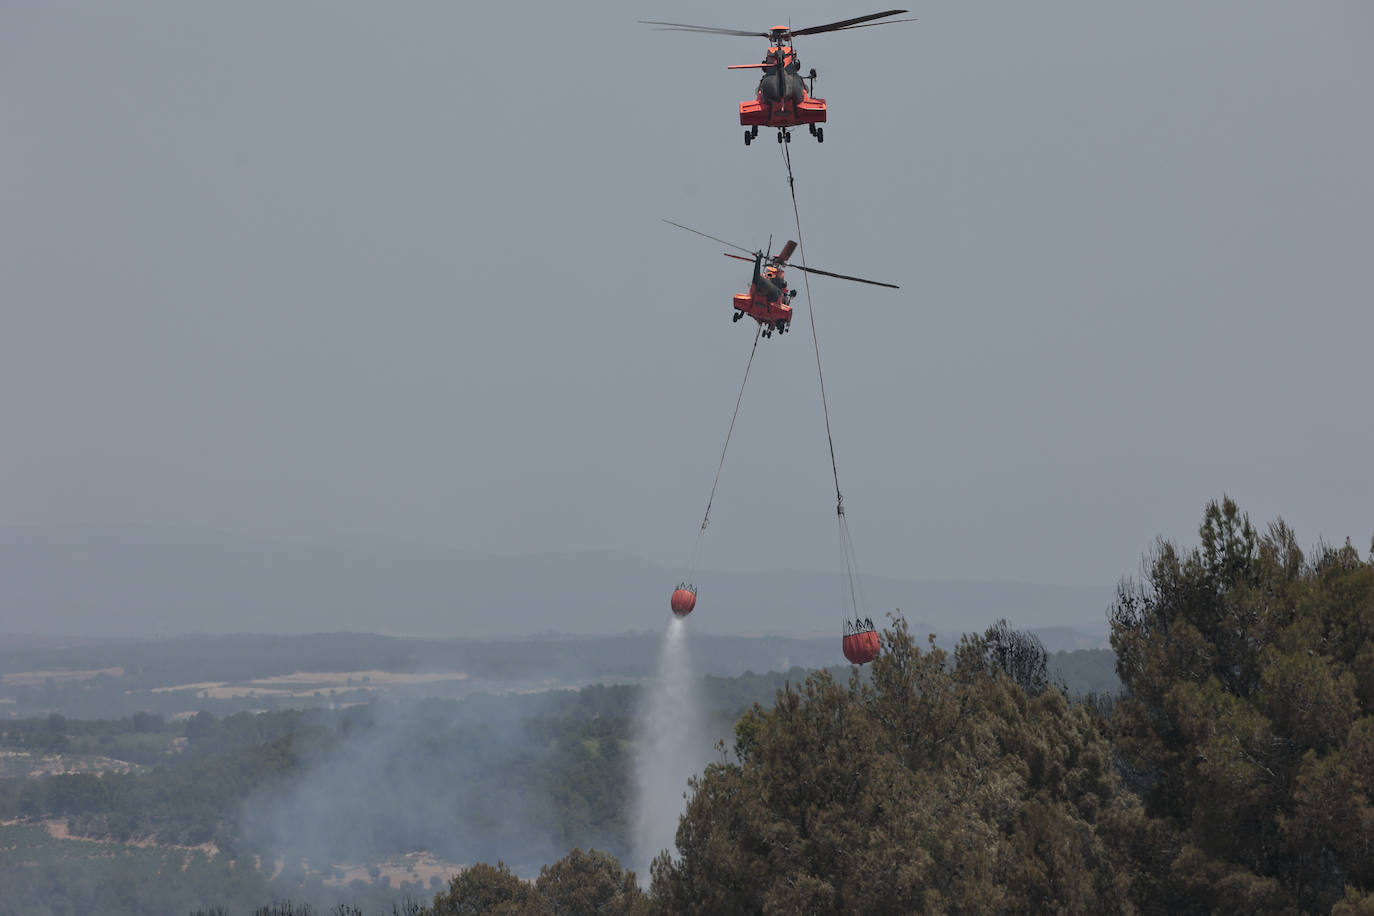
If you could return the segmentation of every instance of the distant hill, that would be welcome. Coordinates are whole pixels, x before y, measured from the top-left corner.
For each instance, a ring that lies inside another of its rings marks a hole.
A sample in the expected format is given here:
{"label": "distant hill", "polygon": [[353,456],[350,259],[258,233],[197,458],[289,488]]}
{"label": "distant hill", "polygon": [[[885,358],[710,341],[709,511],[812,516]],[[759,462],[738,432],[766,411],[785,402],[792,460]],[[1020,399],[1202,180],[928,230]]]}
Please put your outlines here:
{"label": "distant hill", "polygon": [[[591,635],[660,629],[668,614],[667,597],[680,573],[623,553],[596,551],[504,557],[469,551],[384,542],[299,543],[182,528],[93,527],[0,528],[0,633],[108,637],[233,633],[297,634],[343,630],[430,637],[494,637],[547,634]],[[1016,628],[1035,628],[1050,650],[1100,647],[1106,644],[1105,612],[1112,598],[1111,589],[993,582],[920,581],[865,576],[862,586],[876,624],[898,607],[915,629],[947,635],[981,629],[1003,616]],[[702,633],[834,635],[840,627],[842,584],[838,574],[785,570],[744,573],[706,571],[699,576],[700,599],[691,621]]]}

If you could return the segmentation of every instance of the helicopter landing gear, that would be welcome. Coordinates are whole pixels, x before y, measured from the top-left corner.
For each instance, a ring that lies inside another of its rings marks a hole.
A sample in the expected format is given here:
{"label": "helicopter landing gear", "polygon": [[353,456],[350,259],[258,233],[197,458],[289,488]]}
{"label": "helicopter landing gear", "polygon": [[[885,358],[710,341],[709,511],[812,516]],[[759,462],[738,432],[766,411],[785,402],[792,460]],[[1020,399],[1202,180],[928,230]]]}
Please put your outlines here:
{"label": "helicopter landing gear", "polygon": [[819,127],[813,122],[809,126],[810,133],[817,139],[817,142],[823,142],[824,135],[823,128]]}
{"label": "helicopter landing gear", "polygon": [[750,145],[753,138],[753,132],[750,130],[746,130],[744,133],[744,143],[747,147]]}
{"label": "helicopter landing gear", "polygon": [[786,333],[787,331],[787,326],[785,322],[781,320],[776,322],[776,329],[779,334]]}
{"label": "helicopter landing gear", "polygon": [[741,318],[744,313],[737,311],[732,315],[732,323],[737,323]]}
{"label": "helicopter landing gear", "polygon": [[751,138],[757,138],[759,130],[757,123],[750,128]]}
{"label": "helicopter landing gear", "polygon": [[777,143],[783,143],[783,136],[785,131],[779,128],[777,136]]}

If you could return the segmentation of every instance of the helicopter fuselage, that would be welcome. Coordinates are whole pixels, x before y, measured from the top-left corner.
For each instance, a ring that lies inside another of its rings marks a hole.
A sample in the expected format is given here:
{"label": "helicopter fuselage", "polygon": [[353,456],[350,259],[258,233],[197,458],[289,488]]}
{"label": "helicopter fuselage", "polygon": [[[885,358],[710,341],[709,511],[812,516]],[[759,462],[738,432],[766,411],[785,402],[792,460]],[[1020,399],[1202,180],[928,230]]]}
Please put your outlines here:
{"label": "helicopter fuselage", "polygon": [[756,289],[752,289],[747,293],[734,295],[733,306],[737,315],[750,317],[767,329],[785,331],[790,324],[793,312],[792,306],[780,298],[770,301],[767,296]]}
{"label": "helicopter fuselage", "polygon": [[803,124],[817,124],[826,122],[826,100],[813,97],[808,93],[795,51],[788,45],[777,45],[769,48],[763,64],[764,73],[758,85],[755,100],[740,103],[740,125],[785,128]]}
{"label": "helicopter fuselage", "polygon": [[764,327],[766,336],[774,330],[784,334],[789,328],[793,310],[790,304],[791,294],[787,287],[783,270],[777,264],[760,269],[756,267],[755,276],[747,293],[734,295],[733,302],[737,321],[746,315]]}

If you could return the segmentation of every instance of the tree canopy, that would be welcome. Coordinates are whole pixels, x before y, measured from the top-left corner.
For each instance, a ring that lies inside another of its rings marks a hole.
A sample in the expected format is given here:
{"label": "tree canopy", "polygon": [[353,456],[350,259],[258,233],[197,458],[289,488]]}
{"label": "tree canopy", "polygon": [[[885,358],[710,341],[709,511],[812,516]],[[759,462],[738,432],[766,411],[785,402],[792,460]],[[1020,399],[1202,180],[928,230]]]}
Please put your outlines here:
{"label": "tree canopy", "polygon": [[1186,552],[1163,540],[1156,547],[1145,583],[1124,583],[1110,618],[1119,674],[1130,695],[1116,707],[1116,740],[1132,784],[1142,793],[1148,812],[1177,837],[1143,857],[1144,881],[1175,905],[1174,911],[1325,912],[1337,904],[1374,906],[1374,715],[1374,551],[1364,560],[1348,541],[1339,548],[1321,544],[1309,559],[1298,546],[1294,532],[1280,519],[1260,534],[1230,498],[1207,505],[1197,548]]}
{"label": "tree canopy", "polygon": [[[695,779],[676,836],[676,855],[665,850],[652,863],[649,895],[611,853],[576,849],[527,880],[500,862],[467,867],[434,897],[428,915],[600,913],[907,913],[1332,914],[1374,916],[1374,551],[1319,543],[1308,556],[1282,519],[1259,531],[1231,499],[1207,504],[1195,548],[1157,541],[1141,581],[1124,581],[1108,614],[1122,695],[1071,700],[1038,639],[1001,622],[947,651],[914,637],[899,616],[883,634],[884,653],[867,668],[792,674],[769,707],[754,702],[734,724],[733,743]],[[152,716],[86,724],[55,716],[13,723],[0,739],[23,752],[123,746],[167,760],[141,773],[0,779],[0,816],[59,818],[109,835],[238,840],[223,813],[247,788],[305,772],[301,763],[373,724],[367,710],[197,718],[176,726]],[[623,824],[629,691],[593,687],[520,720],[538,754],[484,768],[495,786],[547,770],[548,779],[526,781],[568,814],[554,843],[566,850],[576,836],[617,836],[603,825]],[[102,843],[98,861],[63,899],[85,901],[97,885],[124,888],[104,903],[112,912],[147,911],[146,888],[128,875],[157,873],[179,900],[213,887],[224,901],[302,881],[304,863],[288,863],[274,879],[191,850],[122,849],[117,870]],[[441,774],[484,744],[482,704],[434,720],[423,741],[396,745],[407,753],[418,747]],[[0,874],[24,900],[38,898],[49,860],[35,857],[32,835],[57,844],[36,825],[0,825]],[[714,684],[720,707],[763,692],[761,681]],[[184,728],[185,751],[169,756],[163,750],[172,728]],[[425,770],[401,753],[395,767],[411,778]]]}
{"label": "tree canopy", "polygon": [[[1000,650],[1002,631],[964,638],[952,657],[931,643],[923,650],[910,636],[905,621],[898,618],[884,635],[884,653],[873,664],[869,680],[854,672],[845,686],[823,671],[781,691],[771,710],[756,706],[737,723],[735,760],[712,764],[697,781],[677,835],[678,859],[662,853],[652,866],[654,897],[671,912],[754,913],[912,913],[1124,912],[1127,879],[1112,863],[1125,833],[1143,812],[1116,776],[1108,737],[1088,706],[1071,706],[1056,688],[1033,676],[1038,692],[1028,694],[1017,678],[1043,671],[1043,648],[1038,661]],[[1031,642],[1012,641],[1031,652]]]}
{"label": "tree canopy", "polygon": [[965,637],[952,655],[916,644],[899,618],[884,635],[884,652],[865,677],[855,671],[844,685],[823,671],[782,689],[773,708],[753,707],[737,723],[734,751],[697,778],[677,835],[678,857],[663,852],[652,866],[654,901],[671,912],[1022,913],[1374,913],[1374,544],[1367,559],[1351,545],[1320,545],[1309,559],[1281,519],[1259,533],[1230,498],[1207,505],[1196,549],[1158,541],[1144,582],[1124,582],[1109,614],[1123,696],[1118,704],[1070,703],[1051,679],[1039,641],[999,623],[980,636]]}
{"label": "tree canopy", "polygon": [[479,864],[452,877],[446,890],[436,895],[432,907],[424,911],[423,916],[579,916],[586,913],[607,916],[640,916],[649,912],[649,900],[638,886],[633,872],[625,870],[614,856],[600,851],[575,849],[558,862],[542,867],[539,877],[533,882],[523,881],[501,862],[494,866]]}

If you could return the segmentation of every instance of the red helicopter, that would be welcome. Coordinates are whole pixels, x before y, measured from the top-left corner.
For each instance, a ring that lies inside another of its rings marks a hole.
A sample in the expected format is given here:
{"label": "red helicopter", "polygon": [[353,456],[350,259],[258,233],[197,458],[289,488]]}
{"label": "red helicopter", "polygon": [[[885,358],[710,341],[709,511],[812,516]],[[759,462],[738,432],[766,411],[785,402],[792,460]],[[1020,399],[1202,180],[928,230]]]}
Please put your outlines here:
{"label": "red helicopter", "polygon": [[746,315],[752,318],[763,328],[761,336],[770,337],[774,331],[781,334],[789,330],[793,311],[790,303],[797,291],[788,288],[784,271],[788,267],[808,273],[896,289],[897,285],[786,263],[798,244],[790,239],[776,256],[761,250],[750,253],[746,248],[666,219],[667,223],[752,255],[744,257],[726,252],[725,256],[747,261],[754,260],[754,270],[749,292],[733,296],[733,322],[737,322]]}
{"label": "red helicopter", "polygon": [[644,24],[659,26],[666,30],[679,30],[701,33],[768,38],[770,43],[766,56],[761,64],[730,65],[729,69],[762,69],[764,73],[759,83],[755,100],[739,103],[740,124],[746,127],[744,141],[747,147],[757,136],[760,125],[778,128],[778,143],[791,141],[791,127],[805,123],[818,142],[823,142],[825,130],[817,125],[826,122],[827,110],[825,100],[812,96],[817,72],[813,67],[805,78],[800,75],[800,63],[791,40],[797,36],[916,20],[912,19],[879,22],[870,21],[904,13],[908,10],[890,10],[823,25],[798,29],[778,25],[764,32],[708,27],[666,22],[639,20]]}

